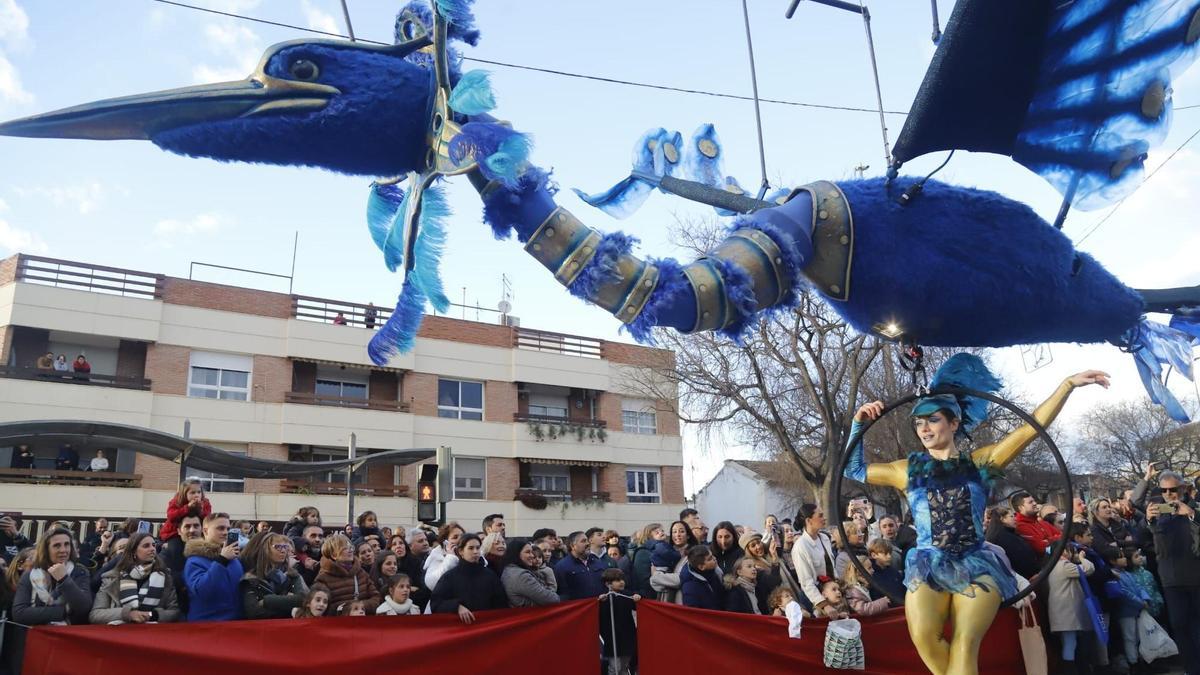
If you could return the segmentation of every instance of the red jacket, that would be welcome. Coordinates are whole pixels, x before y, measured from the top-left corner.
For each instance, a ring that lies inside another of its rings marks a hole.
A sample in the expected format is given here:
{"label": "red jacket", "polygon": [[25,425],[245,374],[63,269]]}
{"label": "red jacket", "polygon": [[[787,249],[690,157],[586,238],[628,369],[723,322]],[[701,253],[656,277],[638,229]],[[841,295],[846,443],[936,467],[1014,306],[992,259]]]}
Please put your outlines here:
{"label": "red jacket", "polygon": [[[188,505],[178,505],[174,496],[168,501],[166,522],[162,526],[159,533],[159,540],[164,542],[174,536],[178,533],[178,526],[183,518],[188,512]],[[202,520],[210,514],[212,510],[211,504],[207,497],[202,497],[201,504],[201,511],[200,516]]]}
{"label": "red jacket", "polygon": [[1061,531],[1049,523],[1037,517],[1030,517],[1017,513],[1015,517],[1016,521],[1016,531],[1033,549],[1039,559],[1046,555],[1047,549],[1062,536]]}

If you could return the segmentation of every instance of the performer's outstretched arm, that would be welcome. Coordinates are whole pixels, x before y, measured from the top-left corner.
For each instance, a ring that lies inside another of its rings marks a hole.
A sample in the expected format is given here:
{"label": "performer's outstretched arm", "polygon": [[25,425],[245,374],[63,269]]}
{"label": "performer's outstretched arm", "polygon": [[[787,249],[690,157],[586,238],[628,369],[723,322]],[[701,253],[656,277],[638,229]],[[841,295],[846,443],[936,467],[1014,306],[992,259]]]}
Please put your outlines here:
{"label": "performer's outstretched arm", "polygon": [[[988,465],[1003,468],[1012,461],[1031,443],[1037,438],[1037,433],[1031,425],[1024,424],[997,443],[979,449],[972,454],[973,461],[979,466]],[[1100,371],[1086,371],[1065,379],[1051,396],[1034,411],[1033,416],[1043,427],[1048,427],[1061,411],[1068,397],[1075,387],[1097,384],[1107,388],[1109,384],[1108,375]]]}
{"label": "performer's outstretched arm", "polygon": [[[892,487],[904,491],[907,486],[907,460],[900,460],[888,463],[866,464],[863,440],[859,438],[857,443],[849,450],[850,456],[844,476],[868,484]],[[863,421],[877,417],[882,410],[883,404],[879,402],[865,404],[856,414],[852,423],[850,435],[852,439],[863,426]]]}

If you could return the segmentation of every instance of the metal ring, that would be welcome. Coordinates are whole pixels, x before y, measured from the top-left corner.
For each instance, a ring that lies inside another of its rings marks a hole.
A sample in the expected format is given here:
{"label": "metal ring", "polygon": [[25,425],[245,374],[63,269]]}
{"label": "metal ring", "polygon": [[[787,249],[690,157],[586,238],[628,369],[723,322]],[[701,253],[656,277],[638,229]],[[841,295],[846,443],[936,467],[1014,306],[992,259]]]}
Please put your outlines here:
{"label": "metal ring", "polygon": [[[840,515],[839,506],[843,474],[849,461],[851,451],[864,437],[873,424],[896,408],[921,398],[943,394],[965,395],[984,399],[1001,406],[1015,414],[1032,427],[1047,446],[1054,457],[1065,483],[1067,495],[1073,494],[1070,473],[1056,444],[1047,431],[1033,416],[1008,400],[987,392],[955,386],[940,386],[925,394],[914,393],[887,405],[878,417],[863,424],[857,433],[851,436],[833,474],[830,492],[830,512],[837,517],[837,529],[843,542],[848,540]],[[1045,579],[1060,558],[1067,545],[1069,529],[1064,531],[1037,575],[1037,579]],[[891,594],[873,579],[873,575],[867,572],[857,555],[849,555],[849,561],[874,589],[887,596],[895,606],[901,604],[903,597]],[[1035,584],[1031,584],[1011,597],[1003,600],[999,609],[1011,606],[1033,592]]]}

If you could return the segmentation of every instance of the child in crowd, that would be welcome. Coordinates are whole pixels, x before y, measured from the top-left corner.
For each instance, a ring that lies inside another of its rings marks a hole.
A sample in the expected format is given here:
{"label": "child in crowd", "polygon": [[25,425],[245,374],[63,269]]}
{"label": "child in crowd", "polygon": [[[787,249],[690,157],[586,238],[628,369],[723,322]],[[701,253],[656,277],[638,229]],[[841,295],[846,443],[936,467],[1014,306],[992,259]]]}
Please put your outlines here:
{"label": "child in crowd", "polygon": [[636,650],[636,639],[635,602],[642,600],[639,594],[629,594],[625,592],[626,580],[624,572],[618,568],[608,568],[603,571],[601,578],[611,595],[601,596],[600,613],[600,634],[603,645],[603,655],[608,661],[608,675],[623,675],[629,672],[629,667]]}
{"label": "child in crowd", "polygon": [[873,568],[873,579],[887,590],[887,594],[893,596],[904,597],[906,589],[902,572],[893,565],[893,556],[892,545],[884,539],[875,539],[868,545],[868,552]]}
{"label": "child in crowd", "polygon": [[768,598],[769,611],[772,616],[782,616],[788,619],[789,638],[800,638],[803,619],[810,616],[796,600],[794,596],[787,586],[781,585],[771,592]]}
{"label": "child in crowd", "polygon": [[1127,572],[1128,560],[1126,552],[1121,549],[1108,547],[1103,550],[1104,557],[1116,579],[1109,596],[1114,602],[1113,617],[1119,626],[1123,644],[1125,659],[1132,672],[1139,670],[1139,639],[1137,621],[1142,610],[1148,608],[1149,599],[1132,575]]}
{"label": "child in crowd", "polygon": [[682,556],[668,541],[664,540],[656,543],[651,554],[651,564],[657,572],[669,573],[673,573]]}
{"label": "child in crowd", "polygon": [[327,610],[330,596],[329,589],[323,585],[319,584],[314,584],[310,589],[303,602],[302,606],[293,610],[293,616],[296,618],[308,618],[323,617]]}
{"label": "child in crowd", "polygon": [[1161,623],[1162,612],[1164,607],[1164,600],[1156,580],[1151,572],[1145,568],[1146,560],[1141,550],[1131,549],[1126,552],[1129,565],[1126,572],[1144,592],[1148,599],[1147,610],[1151,616]]}
{"label": "child in crowd", "polygon": [[[842,578],[842,584],[845,590],[844,595],[853,615],[870,616],[879,614],[889,609],[890,601],[886,596],[874,600],[870,598],[869,582],[861,576],[858,570],[853,564],[848,564]],[[864,556],[858,556],[859,560],[869,572],[871,568],[871,560]]]}
{"label": "child in crowd", "polygon": [[361,600],[351,600],[342,604],[338,609],[338,616],[366,616],[366,603]]}
{"label": "child in crowd", "polygon": [[376,614],[393,616],[414,615],[419,615],[422,611],[410,600],[411,586],[410,578],[407,574],[399,573],[389,578],[387,582],[387,594],[376,610]]}
{"label": "child in crowd", "polygon": [[[1061,557],[1052,569],[1048,578],[1048,611],[1051,632],[1059,635],[1061,642],[1061,655],[1065,671],[1075,673],[1077,653],[1086,655],[1087,649],[1078,649],[1082,632],[1085,645],[1092,630],[1092,624],[1085,602],[1085,594],[1079,578],[1081,567],[1084,575],[1091,575],[1095,569],[1078,548],[1068,544]],[[1072,524],[1073,530],[1087,525]]]}
{"label": "child in crowd", "polygon": [[819,589],[823,599],[814,609],[814,613],[818,618],[841,619],[850,618],[850,608],[844,596],[843,591],[838,581],[822,575],[818,580]]}

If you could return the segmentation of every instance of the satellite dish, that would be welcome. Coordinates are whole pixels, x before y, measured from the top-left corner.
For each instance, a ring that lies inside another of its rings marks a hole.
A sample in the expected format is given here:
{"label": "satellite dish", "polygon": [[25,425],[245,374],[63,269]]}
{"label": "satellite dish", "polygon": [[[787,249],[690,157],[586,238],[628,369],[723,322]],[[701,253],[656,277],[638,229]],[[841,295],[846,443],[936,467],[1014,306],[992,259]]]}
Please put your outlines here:
{"label": "satellite dish", "polygon": [[510,312],[512,308],[512,306],[510,302],[506,300],[501,300],[497,306],[498,309],[501,313],[506,314]]}

